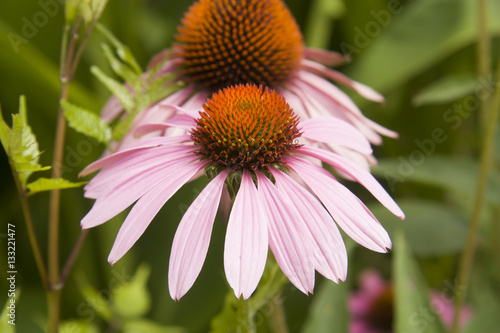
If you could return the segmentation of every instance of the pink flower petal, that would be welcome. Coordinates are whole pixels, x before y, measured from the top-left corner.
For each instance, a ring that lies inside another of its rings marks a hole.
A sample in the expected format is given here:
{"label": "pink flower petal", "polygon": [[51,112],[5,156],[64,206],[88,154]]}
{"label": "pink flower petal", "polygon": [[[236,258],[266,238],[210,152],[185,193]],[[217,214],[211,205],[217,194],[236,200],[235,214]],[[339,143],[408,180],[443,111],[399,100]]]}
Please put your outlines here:
{"label": "pink flower petal", "polygon": [[257,173],[258,183],[258,190],[261,196],[263,205],[267,214],[269,223],[269,243],[276,260],[283,272],[298,289],[307,294],[312,292],[314,287],[314,246],[311,236],[293,203],[288,200],[281,197],[274,184],[261,173]]}
{"label": "pink flower petal", "polygon": [[187,183],[196,172],[205,165],[204,162],[195,162],[187,165],[173,174],[160,181],[157,180],[156,185],[140,198],[131,210],[120,229],[111,251],[108,257],[108,261],[113,264],[121,258],[132,246],[144,232],[154,217],[166,202],[186,183]]}
{"label": "pink flower petal", "polygon": [[359,199],[340,183],[332,178],[325,175],[317,165],[301,158],[290,156],[286,158],[286,162],[305,182],[318,197],[341,228],[355,241],[371,250],[378,252],[386,252],[386,249],[391,247],[391,241],[386,231],[374,217],[366,212],[365,207],[360,203]]}
{"label": "pink flower petal", "polygon": [[224,255],[224,265],[227,279],[229,284],[234,290],[236,297],[239,298],[242,294],[244,299],[249,298],[256,288],[264,270],[267,257],[268,247],[268,224],[267,217],[264,213],[258,192],[248,171],[244,170],[240,187],[236,196],[232,211],[230,215],[226,233]]}
{"label": "pink flower petal", "polygon": [[366,99],[381,103],[383,103],[386,101],[382,95],[371,88],[365,85],[350,79],[350,78],[339,72],[331,69],[316,62],[307,59],[302,61],[302,66],[309,71],[319,75],[324,76],[330,79],[345,85],[349,87],[357,92]]}
{"label": "pink flower petal", "polygon": [[92,198],[97,199],[113,192],[117,186],[124,182],[133,181],[132,178],[143,177],[145,172],[153,171],[153,169],[161,168],[166,169],[172,165],[179,162],[178,160],[182,158],[187,158],[186,164],[190,162],[195,158],[194,152],[197,147],[184,145],[174,145],[170,146],[160,146],[149,149],[142,150],[129,154],[129,158],[120,160],[112,163],[95,175],[88,184],[84,188],[86,198]]}
{"label": "pink flower petal", "polygon": [[101,111],[100,116],[103,120],[104,121],[108,123],[112,121],[120,115],[124,110],[124,109],[120,102],[116,96],[112,95],[108,100]]}
{"label": "pink flower petal", "polygon": [[123,158],[125,159],[129,158],[129,154],[132,152],[144,149],[168,144],[185,142],[191,140],[189,135],[182,135],[184,136],[170,137],[158,137],[146,139],[140,141],[136,144],[126,149],[100,159],[92,163],[85,168],[80,172],[79,177],[83,177],[100,169],[103,168],[111,163]]}
{"label": "pink flower petal", "polygon": [[385,190],[371,174],[354,162],[340,155],[332,153],[328,151],[310,146],[303,146],[297,151],[309,156],[317,158],[322,161],[329,164],[338,169],[344,172],[361,184],[367,189],[387,208],[395,215],[404,220],[405,215],[395,202]]}
{"label": "pink flower petal", "polygon": [[330,143],[350,148],[363,154],[371,155],[372,151],[369,141],[353,126],[347,122],[337,118],[331,117],[316,117],[301,122],[300,125],[302,126],[303,136],[310,139],[321,142]]}
{"label": "pink flower petal", "polygon": [[[131,175],[125,175],[118,173],[113,180],[116,179],[117,183],[106,191],[97,194],[105,194],[102,196],[98,197],[92,208],[81,221],[82,228],[91,228],[103,223],[115,216],[153,188],[159,182],[175,179],[176,175],[182,174],[184,168],[195,158],[190,154],[187,156],[182,155],[176,156],[171,156],[172,161],[165,162],[164,165],[160,165],[144,171],[138,170],[135,176]],[[100,189],[93,189],[94,193]]]}
{"label": "pink flower petal", "polygon": [[196,123],[194,119],[190,115],[176,114],[163,123],[147,124],[139,126],[135,129],[133,134],[136,138],[152,132],[159,131],[163,131],[171,127],[181,128],[186,130],[190,130],[195,127]]}
{"label": "pink flower petal", "polygon": [[336,282],[340,279],[345,280],[347,273],[347,253],[344,242],[338,229],[332,218],[318,200],[309,192],[284,173],[273,168],[270,169],[276,181],[276,185],[282,197],[287,198],[296,205],[298,211],[305,222],[316,244],[314,252],[316,261],[315,268],[324,276]]}
{"label": "pink flower petal", "polygon": [[305,48],[304,55],[305,58],[317,61],[320,63],[330,67],[335,67],[346,63],[350,61],[349,56],[344,55],[337,52],[325,50],[317,48],[313,48],[307,47],[309,48]]}
{"label": "pink flower petal", "polygon": [[173,240],[172,249],[170,256],[168,278],[170,296],[175,300],[179,300],[191,287],[199,274],[205,260],[209,245],[212,229],[225,180],[227,176],[227,172],[222,172],[207,185],[190,206],[184,215],[178,227]]}
{"label": "pink flower petal", "polygon": [[300,81],[308,85],[313,88],[317,91],[333,99],[348,111],[354,114],[358,115],[362,115],[361,111],[357,106],[346,93],[341,90],[336,86],[328,81],[314,74],[304,71],[298,72],[298,77]]}

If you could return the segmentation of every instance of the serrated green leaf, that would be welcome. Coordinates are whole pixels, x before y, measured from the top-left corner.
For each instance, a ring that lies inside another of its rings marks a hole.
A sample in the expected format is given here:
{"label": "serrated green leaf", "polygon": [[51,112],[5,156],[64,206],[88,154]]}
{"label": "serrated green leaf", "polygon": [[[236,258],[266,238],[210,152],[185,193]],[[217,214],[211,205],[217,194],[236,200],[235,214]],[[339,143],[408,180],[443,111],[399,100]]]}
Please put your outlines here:
{"label": "serrated green leaf", "polygon": [[112,50],[108,45],[103,43],[101,46],[108,61],[110,65],[114,72],[127,82],[132,83],[136,81],[136,79],[140,74],[135,72],[128,66],[122,62],[117,59],[114,55]]}
{"label": "serrated green leaf", "polygon": [[103,120],[93,113],[89,111],[66,101],[62,101],[61,104],[64,110],[64,114],[69,126],[79,132],[95,139],[107,145],[111,139],[111,129]]}
{"label": "serrated green leaf", "polygon": [[459,212],[456,208],[436,202],[412,199],[398,200],[398,204],[404,212],[406,216],[405,221],[402,221],[391,213],[384,207],[379,204],[368,206],[372,212],[384,226],[391,236],[393,236],[400,231],[404,232],[409,245],[414,253],[422,257],[430,257],[443,256],[458,253],[463,249],[466,240],[468,229],[467,220]]}
{"label": "serrated green leaf", "polygon": [[137,270],[136,274],[130,282],[121,285],[113,292],[112,307],[113,311],[122,318],[138,318],[146,314],[150,310],[151,299],[147,288],[147,284],[150,273],[150,268],[145,265],[141,265]]}
{"label": "serrated green leaf", "polygon": [[394,238],[394,249],[393,272],[395,291],[395,313],[394,332],[417,333],[423,332],[430,333],[446,333],[444,326],[429,301],[429,289],[415,260],[412,255],[402,232],[398,232]]}
{"label": "serrated green leaf", "polygon": [[420,106],[432,104],[440,104],[453,102],[461,98],[473,93],[478,85],[477,75],[473,74],[469,74],[465,75],[453,75],[447,76],[435,81],[417,93],[411,102],[416,106]]}
{"label": "serrated green leaf", "polygon": [[4,121],[2,113],[1,106],[0,107],[0,141],[6,152],[8,152],[10,139],[10,134],[11,130],[8,125]]}
{"label": "serrated green leaf", "polygon": [[97,28],[116,49],[117,53],[121,60],[127,64],[138,74],[142,73],[142,70],[129,48],[118,40],[104,25],[98,23],[96,26]]}
{"label": "serrated green leaf", "polygon": [[66,321],[60,324],[59,331],[61,333],[99,333],[99,331],[96,325],[82,320],[69,320],[71,321]]}
{"label": "serrated green leaf", "polygon": [[[3,125],[1,130],[2,134],[2,142],[7,141],[7,147],[5,147],[11,165],[18,175],[23,189],[25,188],[27,180],[33,172],[46,170],[51,167],[43,167],[38,163],[40,152],[38,147],[38,143],[35,136],[32,132],[31,128],[28,124],[26,105],[26,102],[24,96],[20,96],[20,103],[19,114],[14,114],[13,117],[12,128],[8,130],[8,126],[2,121]],[[8,139],[5,137],[8,131],[9,134]]]}
{"label": "serrated green leaf", "polygon": [[131,92],[128,88],[112,78],[107,75],[99,68],[95,66],[91,66],[91,71],[113,94],[117,97],[122,105],[128,112],[132,112],[134,108],[134,99]]}
{"label": "serrated green leaf", "polygon": [[123,327],[123,333],[183,333],[187,331],[183,328],[179,327],[165,326],[160,325],[152,321],[144,319],[136,320],[126,321]]}
{"label": "serrated green leaf", "polygon": [[74,183],[62,178],[50,178],[50,179],[42,177],[33,182],[29,183],[26,187],[28,188],[30,195],[40,192],[45,191],[50,191],[56,189],[63,189],[74,188],[82,186],[86,184],[86,182],[80,182]]}

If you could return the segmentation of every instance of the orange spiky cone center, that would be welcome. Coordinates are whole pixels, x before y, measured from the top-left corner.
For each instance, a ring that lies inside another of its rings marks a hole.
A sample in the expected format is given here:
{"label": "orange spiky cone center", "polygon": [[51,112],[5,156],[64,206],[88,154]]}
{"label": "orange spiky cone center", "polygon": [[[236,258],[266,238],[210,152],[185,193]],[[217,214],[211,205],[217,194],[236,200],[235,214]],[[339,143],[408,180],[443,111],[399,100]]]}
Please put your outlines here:
{"label": "orange spiky cone center", "polygon": [[198,154],[210,160],[211,165],[233,171],[245,169],[254,171],[267,169],[269,165],[281,164],[283,157],[299,147],[296,139],[301,135],[297,127],[299,120],[282,96],[270,89],[248,84],[233,86],[224,89],[214,94],[205,104],[191,136],[195,144],[199,147]]}
{"label": "orange spiky cone center", "polygon": [[212,91],[238,84],[252,83],[275,88],[287,80],[300,66],[304,47],[301,33],[291,13],[281,0],[200,0],[192,5],[184,17],[176,37],[178,54],[182,60],[183,73],[187,80]]}

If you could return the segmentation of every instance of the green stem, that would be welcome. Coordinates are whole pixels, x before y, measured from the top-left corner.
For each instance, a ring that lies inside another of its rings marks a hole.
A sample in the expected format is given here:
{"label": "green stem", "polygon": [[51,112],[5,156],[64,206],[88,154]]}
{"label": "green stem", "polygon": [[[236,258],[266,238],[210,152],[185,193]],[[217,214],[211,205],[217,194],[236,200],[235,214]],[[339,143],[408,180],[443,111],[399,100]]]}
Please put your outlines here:
{"label": "green stem", "polygon": [[44,288],[48,290],[47,272],[46,268],[36,236],[32,217],[28,202],[28,197],[22,186],[21,182],[18,175],[12,167],[13,173],[13,178],[14,178],[19,195],[23,213],[26,224],[29,239],[33,254]]}
{"label": "green stem", "polygon": [[270,327],[272,332],[279,333],[288,333],[289,331],[288,326],[286,321],[286,317],[282,299],[278,293],[271,300],[274,306],[274,310],[271,314],[270,319]]}
{"label": "green stem", "polygon": [[[59,273],[59,223],[60,218],[59,214],[60,206],[60,190],[54,190],[50,193],[49,216],[48,247],[48,262],[49,284],[48,298],[49,332],[54,333],[58,333],[60,306]],[[63,33],[61,51],[60,74],[61,89],[59,100],[59,107],[57,119],[54,153],[52,168],[52,178],[60,178],[62,174],[62,165],[65,131],[66,123],[61,105],[61,101],[66,100],[68,95],[69,85],[69,75],[68,71],[76,43],[76,39],[70,36],[74,30],[70,26],[66,25]],[[68,40],[71,39],[68,47]]]}
{"label": "green stem", "polygon": [[70,272],[74,264],[88,233],[88,229],[85,229],[81,231],[76,243],[75,244],[72,251],[65,264],[62,271],[59,282],[61,286],[62,287],[63,287]]}
{"label": "green stem", "polygon": [[[485,193],[488,182],[488,176],[491,166],[495,136],[498,124],[500,109],[500,85],[496,86],[495,97],[491,108],[488,113],[489,114],[485,136],[485,141],[483,145],[483,149],[481,155],[481,166],[478,185],[473,213],[464,252],[459,266],[458,285],[465,290],[468,286],[476,244],[476,240],[478,232],[485,200]],[[463,305],[466,292],[458,293],[455,305],[455,309],[452,333],[457,333],[459,329],[459,323],[460,311]],[[497,75],[497,83],[500,79],[500,66]]]}
{"label": "green stem", "polygon": [[[478,75],[482,82],[487,82],[491,71],[491,42],[488,29],[488,11],[487,0],[478,0],[478,45],[477,49],[478,55]],[[488,125],[489,118],[488,115],[490,109],[489,106],[489,100],[488,98],[482,101],[480,115],[481,129],[483,134]],[[481,96],[486,96],[488,93],[484,84],[481,83]]]}

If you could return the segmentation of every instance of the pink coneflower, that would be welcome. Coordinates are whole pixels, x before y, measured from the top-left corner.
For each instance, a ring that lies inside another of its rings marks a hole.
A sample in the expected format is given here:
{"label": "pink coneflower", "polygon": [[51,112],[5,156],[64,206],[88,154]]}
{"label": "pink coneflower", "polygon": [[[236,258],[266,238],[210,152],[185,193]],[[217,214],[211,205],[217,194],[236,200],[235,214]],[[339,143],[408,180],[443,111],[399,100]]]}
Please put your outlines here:
{"label": "pink coneflower", "polygon": [[105,222],[135,202],[119,232],[108,259],[113,264],[125,254],[142,234],[160,209],[183,185],[204,173],[211,180],[187,210],[178,227],[173,241],[169,270],[169,286],[171,297],[177,300],[189,290],[200,272],[207,253],[212,228],[223,191],[228,191],[234,201],[227,225],[224,255],[224,266],[228,282],[238,297],[248,298],[256,288],[264,269],[269,246],[283,272],[297,288],[307,294],[313,291],[315,270],[331,280],[344,280],[347,273],[347,254],[337,224],[354,240],[373,251],[386,252],[392,244],[386,231],[360,200],[327,171],[310,160],[315,159],[329,164],[347,174],[365,187],[392,212],[403,219],[403,212],[370,173],[354,162],[338,154],[302,143],[302,138],[334,144],[363,153],[370,153],[370,144],[361,133],[345,121],[332,117],[310,119],[301,123],[283,97],[275,91],[253,85],[239,85],[221,90],[203,105],[203,110],[196,115],[180,114],[170,119],[170,123],[145,125],[138,130],[145,132],[175,125],[188,129],[189,135],[147,138],[131,147],[95,162],[82,171],[83,175],[102,169],[85,187],[85,197],[96,199],[93,209],[82,219],[82,228],[90,228]]}
{"label": "pink coneflower", "polygon": [[[172,55],[160,73],[166,74],[177,73],[178,80],[186,83],[185,88],[157,103],[141,113],[135,122],[135,127],[154,121],[164,121],[176,113],[176,105],[198,111],[207,98],[214,92],[231,85],[251,83],[272,88],[284,96],[301,120],[319,116],[335,116],[352,124],[357,128],[374,144],[381,144],[380,134],[393,137],[398,135],[384,128],[365,117],[351,99],[335,85],[327,80],[333,80],[355,90],[364,97],[377,102],[383,102],[383,97],[370,88],[347,77],[328,67],[345,63],[347,59],[338,53],[305,47],[300,30],[289,10],[281,0],[257,0],[229,1],[199,0],[193,4],[185,15],[179,28],[174,47],[154,59],[152,63],[157,63],[167,54]],[[373,157],[343,151],[341,146],[328,144],[324,147],[365,163],[374,161]],[[103,112],[103,118],[111,120],[121,112],[116,99],[112,99]],[[134,140],[130,134],[120,146],[125,147]]]}

